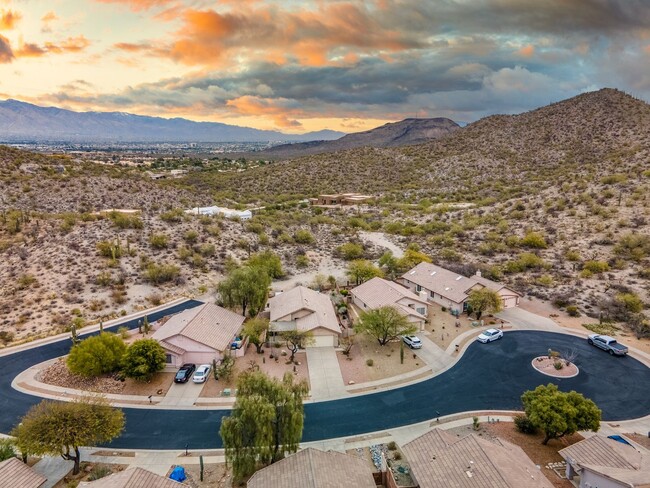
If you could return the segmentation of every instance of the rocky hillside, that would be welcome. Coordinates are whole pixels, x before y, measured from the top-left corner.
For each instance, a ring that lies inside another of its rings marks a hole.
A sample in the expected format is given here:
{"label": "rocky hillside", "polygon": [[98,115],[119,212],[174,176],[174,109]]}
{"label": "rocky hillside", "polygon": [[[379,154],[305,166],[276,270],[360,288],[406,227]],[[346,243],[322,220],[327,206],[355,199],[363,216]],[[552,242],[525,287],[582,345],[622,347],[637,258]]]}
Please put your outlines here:
{"label": "rocky hillside", "polygon": [[381,148],[417,144],[444,137],[461,127],[453,121],[446,118],[437,118],[421,119],[409,118],[401,121],[384,125],[367,131],[349,134],[333,141],[318,141],[280,145],[266,150],[253,156],[273,159],[286,158],[293,158],[301,156],[339,151],[364,147]]}
{"label": "rocky hillside", "polygon": [[588,93],[520,115],[504,115],[488,117],[455,131],[447,137],[420,145],[395,148],[365,148],[304,157],[261,168],[245,173],[212,179],[206,175],[201,175],[201,181],[190,175],[190,183],[223,191],[224,196],[231,195],[231,188],[238,188],[238,198],[251,201],[281,199],[311,195],[321,192],[357,191],[374,194],[397,194],[415,201],[423,197],[455,201],[473,201],[539,191],[564,179],[591,172],[639,171],[646,169],[650,156],[650,105],[614,89],[605,89]]}

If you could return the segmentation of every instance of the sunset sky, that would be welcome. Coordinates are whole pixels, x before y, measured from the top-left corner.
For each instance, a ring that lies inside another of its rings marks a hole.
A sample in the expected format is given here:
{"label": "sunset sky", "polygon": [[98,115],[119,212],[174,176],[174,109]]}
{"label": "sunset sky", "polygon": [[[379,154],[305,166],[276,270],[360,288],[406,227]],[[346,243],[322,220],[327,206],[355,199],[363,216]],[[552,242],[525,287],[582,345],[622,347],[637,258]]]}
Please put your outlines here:
{"label": "sunset sky", "polygon": [[465,123],[493,113],[516,113],[608,85],[650,101],[650,6],[648,0],[378,0],[265,1],[247,0],[0,0],[0,99],[13,98],[42,105],[51,105],[77,110],[121,111],[166,117],[178,116],[297,133],[326,128],[352,132],[413,116],[446,116]]}

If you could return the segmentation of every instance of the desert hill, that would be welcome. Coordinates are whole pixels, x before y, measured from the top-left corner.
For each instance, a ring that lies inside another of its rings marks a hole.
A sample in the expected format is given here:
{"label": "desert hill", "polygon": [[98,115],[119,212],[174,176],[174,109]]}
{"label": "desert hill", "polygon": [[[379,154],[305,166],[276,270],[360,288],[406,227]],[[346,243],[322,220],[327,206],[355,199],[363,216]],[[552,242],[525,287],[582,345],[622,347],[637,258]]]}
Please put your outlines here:
{"label": "desert hill", "polygon": [[[290,282],[309,284],[318,273],[344,279],[347,262],[339,246],[353,242],[363,257],[375,262],[383,252],[381,241],[388,240],[403,249],[409,244],[442,265],[469,275],[480,268],[486,277],[506,282],[529,298],[540,297],[559,314],[581,314],[576,326],[598,324],[601,311],[615,322],[603,333],[633,335],[650,334],[650,326],[644,327],[643,303],[650,303],[650,105],[620,92],[606,88],[516,116],[490,116],[440,139],[419,145],[381,148],[359,148],[269,164],[241,172],[195,171],[180,179],[153,181],[138,169],[90,163],[63,156],[49,157],[0,146],[0,343],[67,329],[72,322],[89,322],[126,313],[182,294],[215,299],[210,293],[234,260],[244,262],[253,251],[270,251],[280,256],[286,272],[295,275]],[[213,203],[231,205],[245,203],[267,205],[248,222],[185,215],[183,209]],[[357,191],[377,196],[374,202],[358,207],[321,209],[297,201],[320,192]],[[95,213],[110,208],[141,210],[136,214]],[[637,346],[650,353],[649,340]]]}
{"label": "desert hill", "polygon": [[181,118],[169,119],[137,115],[120,112],[78,112],[52,107],[43,107],[15,100],[0,101],[0,141],[34,141],[91,142],[109,141],[132,142],[241,142],[272,141],[307,141],[340,138],[344,133],[326,130],[299,135],[282,133],[275,131],[267,131],[213,122],[196,122]]}
{"label": "desert hill", "polygon": [[422,143],[445,136],[461,127],[453,121],[446,118],[426,118],[422,119],[408,118],[401,121],[387,124],[367,131],[352,133],[331,141],[316,141],[279,145],[257,153],[253,156],[273,159],[284,158],[292,158],[312,154],[317,154],[364,147],[382,148]]}
{"label": "desert hill", "polygon": [[[477,200],[498,195],[506,182],[512,185],[511,193],[515,194],[525,188],[532,192],[558,182],[552,172],[569,177],[573,171],[586,171],[589,164],[606,164],[613,170],[625,171],[636,167],[639,172],[647,162],[650,149],[650,105],[614,89],[605,89],[582,95],[519,115],[498,115],[485,118],[455,131],[446,137],[419,145],[394,148],[362,148],[299,158],[256,170],[213,180],[202,175],[203,183],[189,176],[193,184],[210,186],[228,194],[230,188],[239,188],[239,197],[248,200],[299,197],[321,192],[357,191],[367,193],[400,192],[405,190],[414,197]],[[543,182],[534,181],[540,176]]]}

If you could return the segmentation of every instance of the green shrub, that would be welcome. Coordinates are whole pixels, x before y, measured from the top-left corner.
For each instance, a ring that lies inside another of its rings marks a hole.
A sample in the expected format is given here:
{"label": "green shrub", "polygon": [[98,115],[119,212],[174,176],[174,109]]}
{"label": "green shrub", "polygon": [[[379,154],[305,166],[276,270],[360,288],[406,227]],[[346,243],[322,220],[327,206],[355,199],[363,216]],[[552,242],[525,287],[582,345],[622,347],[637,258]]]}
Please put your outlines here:
{"label": "green shrub", "polygon": [[154,339],[142,339],[134,342],[127,349],[123,359],[123,372],[126,377],[134,378],[139,381],[148,381],[155,373],[164,369],[166,362],[166,355],[165,351],[159,343]]}
{"label": "green shrub", "polygon": [[185,233],[184,238],[188,243],[195,243],[198,238],[198,232],[194,230],[190,230]]}
{"label": "green shrub", "polygon": [[373,359],[367,359],[366,361],[366,365],[370,367],[371,367],[375,364],[374,363]]}
{"label": "green shrub", "polygon": [[575,262],[580,261],[581,257],[578,251],[572,250],[570,250],[565,253],[565,258],[569,261]]}
{"label": "green shrub", "polygon": [[517,430],[522,433],[532,435],[537,433],[537,429],[526,415],[519,414],[514,417],[514,423]]}
{"label": "green shrub", "polygon": [[18,278],[17,282],[17,286],[18,290],[24,290],[30,288],[33,284],[38,283],[36,279],[33,275],[29,274],[23,274]]}
{"label": "green shrub", "polygon": [[121,229],[139,229],[143,228],[143,221],[140,219],[139,214],[130,214],[113,211],[108,214],[109,219],[112,221],[115,226]]}
{"label": "green shrub", "polygon": [[149,238],[149,242],[152,247],[156,249],[162,249],[168,247],[168,236],[164,234],[160,233],[161,234],[152,234]]}
{"label": "green shrub", "polygon": [[627,180],[627,176],[623,174],[611,174],[601,178],[601,183],[607,185],[626,182]]}
{"label": "green shrub", "polygon": [[650,255],[650,236],[643,234],[630,233],[623,236],[614,248],[614,253],[625,259],[636,261],[641,261],[649,255]]}
{"label": "green shrub", "polygon": [[305,255],[298,255],[296,258],[296,265],[300,268],[305,268],[309,266],[310,262],[309,258]]}
{"label": "green shrub", "polygon": [[560,361],[555,361],[554,364],[554,368],[557,370],[561,370],[563,367],[563,363]]}
{"label": "green shrub", "polygon": [[336,249],[337,253],[345,260],[352,260],[361,259],[364,254],[364,248],[360,244],[349,242],[340,246]]}
{"label": "green shrub", "polygon": [[599,274],[604,272],[609,271],[610,268],[608,263],[604,261],[591,260],[584,262],[583,266],[583,270],[587,270],[593,274]]}
{"label": "green shrub", "polygon": [[173,209],[168,211],[161,214],[160,217],[164,221],[172,223],[177,223],[182,221],[185,215],[183,209]]}
{"label": "green shrub", "polygon": [[126,346],[123,339],[119,336],[114,334],[105,332],[88,338],[73,346],[67,359],[67,366],[72,373],[87,377],[98,376],[102,374],[113,372],[119,368],[120,364],[126,350]]}
{"label": "green shrub", "polygon": [[95,279],[95,282],[97,285],[106,287],[111,285],[113,280],[112,277],[111,273],[108,271],[101,271],[103,272],[98,273]]}
{"label": "green shrub", "polygon": [[113,241],[99,241],[96,246],[98,251],[101,256],[114,260],[118,259],[122,256],[123,252],[119,241],[111,242]]}
{"label": "green shrub", "polygon": [[1,462],[16,456],[16,451],[13,443],[11,439],[7,438],[0,438],[0,462]]}
{"label": "green shrub", "polygon": [[94,481],[106,477],[112,473],[111,469],[107,466],[101,465],[95,465],[90,472],[88,476],[88,481]]}
{"label": "green shrub", "polygon": [[543,249],[547,248],[547,244],[545,239],[540,233],[534,232],[528,232],[519,242],[519,246],[530,248]]}
{"label": "green shrub", "polygon": [[566,307],[566,311],[569,316],[574,317],[579,317],[580,315],[580,313],[577,306],[573,305],[570,305]]}
{"label": "green shrub", "polygon": [[299,229],[301,230],[296,231],[294,235],[294,239],[296,243],[301,244],[312,244],[315,240],[312,234],[309,230],[303,229]]}
{"label": "green shrub", "polygon": [[173,280],[179,276],[180,270],[178,266],[167,264],[163,264],[149,263],[145,269],[143,275],[146,280],[155,284],[159,284]]}

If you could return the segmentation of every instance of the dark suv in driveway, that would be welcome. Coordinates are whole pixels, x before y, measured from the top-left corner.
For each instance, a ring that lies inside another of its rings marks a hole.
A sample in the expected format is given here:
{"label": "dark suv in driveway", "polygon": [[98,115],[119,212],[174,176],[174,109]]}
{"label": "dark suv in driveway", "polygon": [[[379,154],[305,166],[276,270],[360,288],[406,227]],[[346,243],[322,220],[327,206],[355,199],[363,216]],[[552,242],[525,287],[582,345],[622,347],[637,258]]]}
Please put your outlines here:
{"label": "dark suv in driveway", "polygon": [[187,364],[183,364],[176,374],[173,382],[180,383],[186,383],[192,376],[196,368],[196,364],[189,363]]}

